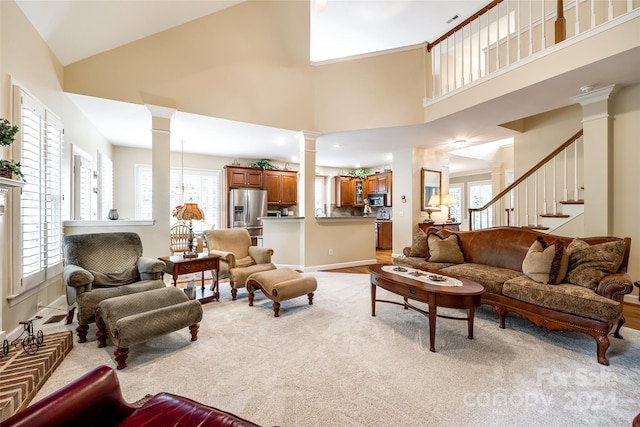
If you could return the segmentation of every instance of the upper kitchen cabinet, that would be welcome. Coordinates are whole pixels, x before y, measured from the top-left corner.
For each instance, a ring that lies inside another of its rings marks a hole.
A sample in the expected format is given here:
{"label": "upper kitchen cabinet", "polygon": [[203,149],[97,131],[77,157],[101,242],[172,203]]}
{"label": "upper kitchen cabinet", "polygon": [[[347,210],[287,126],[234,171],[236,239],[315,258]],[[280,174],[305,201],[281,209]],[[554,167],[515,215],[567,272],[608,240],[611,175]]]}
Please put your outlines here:
{"label": "upper kitchen cabinet", "polygon": [[380,194],[388,194],[384,199],[385,206],[391,206],[392,202],[391,191],[392,193],[392,172],[386,172],[367,176],[367,195]]}
{"label": "upper kitchen cabinet", "polygon": [[364,179],[347,176],[337,176],[335,179],[335,187],[336,206],[339,207],[360,206],[364,206],[364,202],[366,191],[366,180]]}
{"label": "upper kitchen cabinet", "polygon": [[263,189],[267,190],[268,198],[268,205],[289,206],[297,205],[297,171],[264,170],[262,178],[263,182]]}
{"label": "upper kitchen cabinet", "polygon": [[231,166],[225,166],[227,174],[227,186],[229,189],[234,188],[255,188],[262,189],[263,183],[263,171],[260,169]]}
{"label": "upper kitchen cabinet", "polygon": [[392,183],[392,172],[386,172],[367,176],[367,184],[368,194],[382,194],[391,193]]}

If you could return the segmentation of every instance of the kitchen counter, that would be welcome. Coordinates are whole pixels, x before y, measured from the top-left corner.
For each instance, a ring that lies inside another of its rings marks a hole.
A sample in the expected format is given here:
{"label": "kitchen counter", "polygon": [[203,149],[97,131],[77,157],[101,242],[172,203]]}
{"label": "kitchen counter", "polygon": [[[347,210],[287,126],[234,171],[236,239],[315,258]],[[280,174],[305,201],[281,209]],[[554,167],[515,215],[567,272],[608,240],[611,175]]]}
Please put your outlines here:
{"label": "kitchen counter", "polygon": [[304,217],[298,216],[269,216],[265,217],[260,217],[259,219],[264,221],[267,220],[269,221],[274,220],[280,221],[283,220],[304,219]]}
{"label": "kitchen counter", "polygon": [[375,222],[375,217],[365,216],[326,216],[324,217],[315,217],[316,221],[320,223],[325,222],[330,222],[351,221],[355,222],[358,221],[368,221]]}

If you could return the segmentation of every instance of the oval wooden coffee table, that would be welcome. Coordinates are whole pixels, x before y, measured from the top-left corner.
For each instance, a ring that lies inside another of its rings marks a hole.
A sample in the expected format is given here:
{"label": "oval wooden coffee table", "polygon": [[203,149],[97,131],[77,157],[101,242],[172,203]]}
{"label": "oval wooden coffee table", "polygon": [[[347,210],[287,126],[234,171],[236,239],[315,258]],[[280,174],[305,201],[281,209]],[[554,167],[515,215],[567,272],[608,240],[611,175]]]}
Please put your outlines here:
{"label": "oval wooden coffee table", "polygon": [[[462,282],[462,286],[444,286],[427,283],[391,272],[383,271],[383,267],[389,264],[378,264],[369,266],[371,286],[371,300],[372,316],[375,316],[376,302],[384,302],[403,306],[406,309],[411,309],[429,317],[430,351],[435,352],[436,317],[458,320],[466,320],[468,324],[468,338],[473,340],[473,325],[475,308],[481,306],[481,296],[484,292],[484,287],[473,281],[461,278],[454,278]],[[437,314],[437,307],[441,307],[461,309],[466,309],[468,313],[467,317],[454,317]],[[405,302],[376,299],[377,286],[403,297]],[[428,304],[428,312],[410,304],[409,299],[414,300]],[[415,270],[408,267],[404,267],[410,271]],[[428,275],[433,273],[421,271]],[[447,278],[452,278],[451,276],[443,276]]]}

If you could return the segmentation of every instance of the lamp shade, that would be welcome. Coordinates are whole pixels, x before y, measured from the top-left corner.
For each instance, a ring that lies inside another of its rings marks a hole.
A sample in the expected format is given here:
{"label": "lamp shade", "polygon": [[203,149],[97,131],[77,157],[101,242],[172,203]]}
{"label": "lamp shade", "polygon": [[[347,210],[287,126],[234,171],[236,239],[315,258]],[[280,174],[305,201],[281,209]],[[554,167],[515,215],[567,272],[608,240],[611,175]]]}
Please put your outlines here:
{"label": "lamp shade", "polygon": [[438,194],[434,194],[430,196],[430,197],[427,204],[429,206],[440,206],[440,195]]}
{"label": "lamp shade", "polygon": [[194,220],[204,220],[204,212],[198,207],[197,203],[186,203],[184,207],[178,212],[177,217],[178,220],[185,220],[189,221]]}
{"label": "lamp shade", "polygon": [[447,194],[443,196],[442,204],[448,206],[453,206],[457,204],[457,202],[454,196],[450,194]]}

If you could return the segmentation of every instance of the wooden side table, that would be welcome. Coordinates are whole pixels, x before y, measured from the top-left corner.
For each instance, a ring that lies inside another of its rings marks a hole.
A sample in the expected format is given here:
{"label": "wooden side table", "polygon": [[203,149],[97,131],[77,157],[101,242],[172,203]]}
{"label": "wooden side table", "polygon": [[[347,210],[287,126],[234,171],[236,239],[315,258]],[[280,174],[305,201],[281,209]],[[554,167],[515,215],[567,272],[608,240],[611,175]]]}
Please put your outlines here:
{"label": "wooden side table", "polygon": [[[164,272],[172,275],[174,286],[177,286],[177,279],[179,275],[200,272],[202,273],[202,283],[201,290],[202,294],[201,298],[196,298],[203,304],[214,300],[219,301],[219,292],[218,281],[219,263],[220,255],[211,255],[207,253],[199,253],[198,257],[190,258],[185,258],[182,254],[178,254],[170,256],[161,257],[157,258],[165,263],[165,267]],[[204,273],[207,270],[215,270],[215,278],[212,285],[212,295],[205,296]]]}
{"label": "wooden side table", "polygon": [[442,223],[425,223],[423,222],[418,224],[418,227],[424,232],[425,232],[430,228],[432,227],[440,229],[447,229],[453,231],[459,231],[461,223],[457,222],[453,222],[449,223],[446,222]]}

